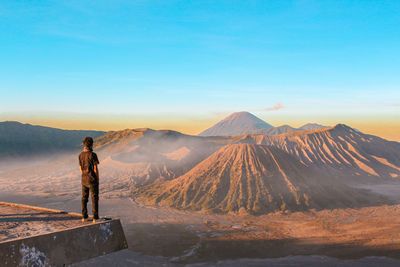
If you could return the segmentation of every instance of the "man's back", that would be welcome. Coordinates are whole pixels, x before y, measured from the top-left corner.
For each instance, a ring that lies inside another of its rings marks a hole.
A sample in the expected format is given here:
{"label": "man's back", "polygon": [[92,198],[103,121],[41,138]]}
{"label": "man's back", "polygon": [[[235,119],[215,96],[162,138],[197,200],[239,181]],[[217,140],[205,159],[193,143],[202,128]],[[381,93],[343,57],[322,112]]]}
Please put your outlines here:
{"label": "man's back", "polygon": [[79,162],[82,172],[82,183],[83,185],[87,185],[95,183],[98,183],[98,178],[95,172],[95,166],[99,163],[97,155],[94,152],[90,151],[84,151],[80,153],[79,158]]}

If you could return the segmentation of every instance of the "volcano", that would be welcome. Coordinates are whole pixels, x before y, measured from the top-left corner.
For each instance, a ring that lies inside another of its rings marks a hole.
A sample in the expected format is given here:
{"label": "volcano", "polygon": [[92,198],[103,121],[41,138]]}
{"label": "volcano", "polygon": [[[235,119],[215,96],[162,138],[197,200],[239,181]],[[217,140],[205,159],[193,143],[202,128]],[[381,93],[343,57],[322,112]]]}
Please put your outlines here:
{"label": "volcano", "polygon": [[314,208],[318,209],[327,208],[352,207],[375,204],[383,200],[380,196],[358,189],[353,189],[330,177],[327,177],[302,163],[294,157],[278,148],[264,145],[246,144],[232,144],[222,148],[200,163],[184,175],[172,181],[157,183],[138,189],[135,194],[137,200],[148,204],[166,206],[188,210],[205,210],[218,213],[239,212],[258,214],[284,210],[299,211]]}
{"label": "volcano", "polygon": [[273,128],[273,126],[260,119],[254,115],[248,112],[236,112],[227,117],[213,126],[200,133],[199,136],[232,136],[246,134],[254,131],[262,129]]}
{"label": "volcano", "polygon": [[362,133],[344,124],[339,124],[333,127],[307,131],[298,131],[274,136],[258,135],[247,135],[242,137],[241,143],[252,143],[273,146],[281,149],[290,154],[308,166],[312,166],[328,173],[333,176],[339,176],[351,183],[366,181],[373,181],[379,179],[387,179],[392,180],[400,177],[400,143],[386,140],[375,136]]}

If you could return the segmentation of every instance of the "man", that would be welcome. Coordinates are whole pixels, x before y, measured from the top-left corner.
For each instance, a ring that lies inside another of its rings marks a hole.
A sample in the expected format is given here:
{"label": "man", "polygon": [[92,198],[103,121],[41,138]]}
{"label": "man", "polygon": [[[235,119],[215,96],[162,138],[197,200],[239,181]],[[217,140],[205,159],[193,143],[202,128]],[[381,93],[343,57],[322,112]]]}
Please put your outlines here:
{"label": "man", "polygon": [[83,140],[84,151],[80,153],[79,158],[79,162],[82,175],[82,199],[81,203],[82,209],[82,221],[86,221],[88,218],[87,205],[90,191],[92,202],[93,222],[99,219],[98,210],[99,178],[99,174],[98,167],[99,161],[97,155],[93,151],[93,139],[90,137],[85,137]]}

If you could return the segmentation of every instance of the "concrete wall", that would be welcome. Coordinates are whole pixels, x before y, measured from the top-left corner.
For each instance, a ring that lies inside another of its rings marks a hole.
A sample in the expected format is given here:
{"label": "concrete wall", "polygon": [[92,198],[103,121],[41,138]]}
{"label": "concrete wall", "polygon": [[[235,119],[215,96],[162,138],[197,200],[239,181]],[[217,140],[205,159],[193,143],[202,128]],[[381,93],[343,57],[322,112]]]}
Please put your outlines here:
{"label": "concrete wall", "polygon": [[65,230],[21,239],[12,240],[0,243],[0,266],[62,266],[112,252],[127,248],[127,244],[121,224],[119,220],[111,220]]}

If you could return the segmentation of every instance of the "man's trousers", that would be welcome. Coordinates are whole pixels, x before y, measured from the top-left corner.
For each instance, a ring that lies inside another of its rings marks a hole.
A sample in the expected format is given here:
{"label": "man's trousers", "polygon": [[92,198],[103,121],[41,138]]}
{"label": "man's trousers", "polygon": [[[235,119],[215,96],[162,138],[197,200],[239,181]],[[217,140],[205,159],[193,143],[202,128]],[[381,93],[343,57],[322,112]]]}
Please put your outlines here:
{"label": "man's trousers", "polygon": [[89,191],[90,191],[92,203],[92,207],[93,217],[94,219],[98,219],[98,209],[99,191],[99,187],[98,183],[92,183],[94,184],[84,185],[82,183],[82,199],[81,203],[82,209],[82,215],[85,219],[86,218],[88,217],[87,206],[89,195]]}

